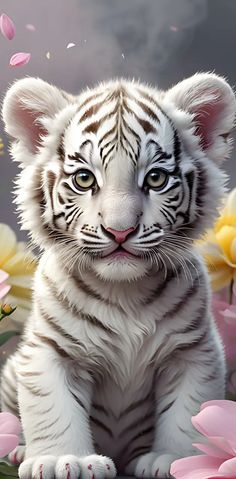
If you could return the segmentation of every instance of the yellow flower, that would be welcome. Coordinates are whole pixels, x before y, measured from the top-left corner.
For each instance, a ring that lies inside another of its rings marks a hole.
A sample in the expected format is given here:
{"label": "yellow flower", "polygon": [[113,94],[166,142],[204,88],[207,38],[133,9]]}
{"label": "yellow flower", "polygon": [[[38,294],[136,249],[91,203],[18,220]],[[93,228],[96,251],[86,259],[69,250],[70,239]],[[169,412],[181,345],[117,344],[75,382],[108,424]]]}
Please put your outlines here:
{"label": "yellow flower", "polygon": [[4,144],[2,139],[0,136],[0,156],[3,156],[4,154]]}
{"label": "yellow flower", "polygon": [[0,223],[0,269],[2,269],[10,275],[7,282],[11,287],[10,291],[4,299],[4,303],[7,303],[17,307],[11,316],[11,320],[15,321],[12,325],[16,330],[16,326],[15,322],[18,323],[18,329],[21,329],[23,323],[29,316],[31,308],[32,284],[32,279],[36,266],[35,256],[26,249],[26,244],[22,242],[17,242],[16,236],[13,230],[6,224]]}
{"label": "yellow flower", "polygon": [[12,313],[13,309],[11,306],[12,305],[7,304],[3,304],[1,307],[1,312],[5,314],[6,315],[8,315]]}
{"label": "yellow flower", "polygon": [[206,235],[200,243],[200,247],[202,251],[210,274],[213,291],[217,291],[225,287],[230,285],[232,281],[236,280],[236,188],[230,192],[220,213],[220,217],[216,221],[213,230],[208,231]]}

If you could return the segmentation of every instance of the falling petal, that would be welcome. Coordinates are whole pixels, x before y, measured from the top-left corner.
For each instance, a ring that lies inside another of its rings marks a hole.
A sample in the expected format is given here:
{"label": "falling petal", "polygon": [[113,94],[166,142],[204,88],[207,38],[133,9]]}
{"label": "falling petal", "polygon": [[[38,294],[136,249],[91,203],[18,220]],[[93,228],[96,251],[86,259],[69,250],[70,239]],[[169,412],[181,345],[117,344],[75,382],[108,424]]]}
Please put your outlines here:
{"label": "falling petal", "polygon": [[84,39],[84,43],[88,42],[87,41],[87,39]]}
{"label": "falling petal", "polygon": [[14,38],[15,34],[15,26],[13,22],[7,15],[3,13],[0,17],[0,28],[1,32],[5,38],[11,40]]}
{"label": "falling petal", "polygon": [[48,52],[46,53],[46,57],[49,61],[51,56],[50,52]]}
{"label": "falling petal", "polygon": [[178,32],[179,30],[179,28],[177,26],[171,25],[170,28],[171,31],[174,32]]}
{"label": "falling petal", "polygon": [[35,32],[36,31],[36,27],[32,24],[27,24],[26,27],[26,29],[32,32]]}
{"label": "falling petal", "polygon": [[124,60],[125,56],[123,52],[121,55]]}
{"label": "falling petal", "polygon": [[20,52],[13,55],[10,60],[10,66],[20,66],[25,65],[30,61],[31,55],[30,53],[29,53]]}
{"label": "falling petal", "polygon": [[75,43],[68,43],[67,47],[65,48],[69,49],[75,46]]}

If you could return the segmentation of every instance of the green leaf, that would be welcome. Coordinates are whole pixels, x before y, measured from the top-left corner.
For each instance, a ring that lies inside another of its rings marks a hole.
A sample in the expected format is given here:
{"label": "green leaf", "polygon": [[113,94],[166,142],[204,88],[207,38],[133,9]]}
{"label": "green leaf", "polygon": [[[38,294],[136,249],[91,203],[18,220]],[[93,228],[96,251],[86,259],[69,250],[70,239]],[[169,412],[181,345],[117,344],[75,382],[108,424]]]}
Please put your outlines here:
{"label": "green leaf", "polygon": [[18,478],[18,468],[10,465],[5,462],[0,462],[0,479],[13,479]]}
{"label": "green leaf", "polygon": [[5,332],[0,334],[0,346],[2,346],[4,344],[10,339],[15,336],[21,334],[17,331],[7,331]]}
{"label": "green leaf", "polygon": [[236,394],[234,393],[227,392],[226,394],[226,398],[227,400],[236,401]]}

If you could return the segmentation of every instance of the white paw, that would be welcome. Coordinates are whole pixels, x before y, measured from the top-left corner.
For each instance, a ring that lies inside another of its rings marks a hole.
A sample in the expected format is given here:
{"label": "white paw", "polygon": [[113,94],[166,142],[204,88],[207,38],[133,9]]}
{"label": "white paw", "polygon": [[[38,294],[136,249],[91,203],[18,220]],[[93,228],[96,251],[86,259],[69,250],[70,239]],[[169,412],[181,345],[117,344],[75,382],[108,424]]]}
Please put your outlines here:
{"label": "white paw", "polygon": [[14,465],[18,465],[22,463],[24,459],[25,453],[25,446],[21,445],[19,446],[17,446],[14,450],[9,453],[8,458],[10,462]]}
{"label": "white paw", "polygon": [[80,459],[81,473],[81,479],[113,479],[117,474],[115,466],[113,462],[110,458],[100,455],[94,454]]}
{"label": "white paw", "polygon": [[58,457],[51,455],[46,455],[27,459],[19,466],[19,475],[20,479],[100,479],[113,479],[116,475],[116,469],[113,462],[110,458],[103,456],[94,454],[80,458],[74,455],[66,455]]}
{"label": "white paw", "polygon": [[137,460],[134,472],[135,477],[142,478],[158,478],[162,479],[167,478],[171,478],[170,471],[170,467],[173,461],[177,459],[177,456],[172,454],[165,454],[159,455],[155,452],[151,452],[139,457]]}

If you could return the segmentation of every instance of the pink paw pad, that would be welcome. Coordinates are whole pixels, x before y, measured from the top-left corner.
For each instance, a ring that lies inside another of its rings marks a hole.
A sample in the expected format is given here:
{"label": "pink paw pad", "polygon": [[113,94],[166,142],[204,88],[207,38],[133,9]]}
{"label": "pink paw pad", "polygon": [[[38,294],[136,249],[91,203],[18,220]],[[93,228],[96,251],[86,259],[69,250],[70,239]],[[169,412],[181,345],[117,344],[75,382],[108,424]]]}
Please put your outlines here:
{"label": "pink paw pad", "polygon": [[158,479],[159,475],[159,467],[155,472],[155,477],[157,477]]}
{"label": "pink paw pad", "polygon": [[65,466],[67,473],[67,479],[70,479],[70,464],[68,463],[67,462]]}
{"label": "pink paw pad", "polygon": [[15,452],[12,458],[12,461],[14,465],[18,465],[17,454],[17,452]]}
{"label": "pink paw pad", "polygon": [[43,464],[40,464],[39,469],[39,473],[40,479],[43,479]]}

